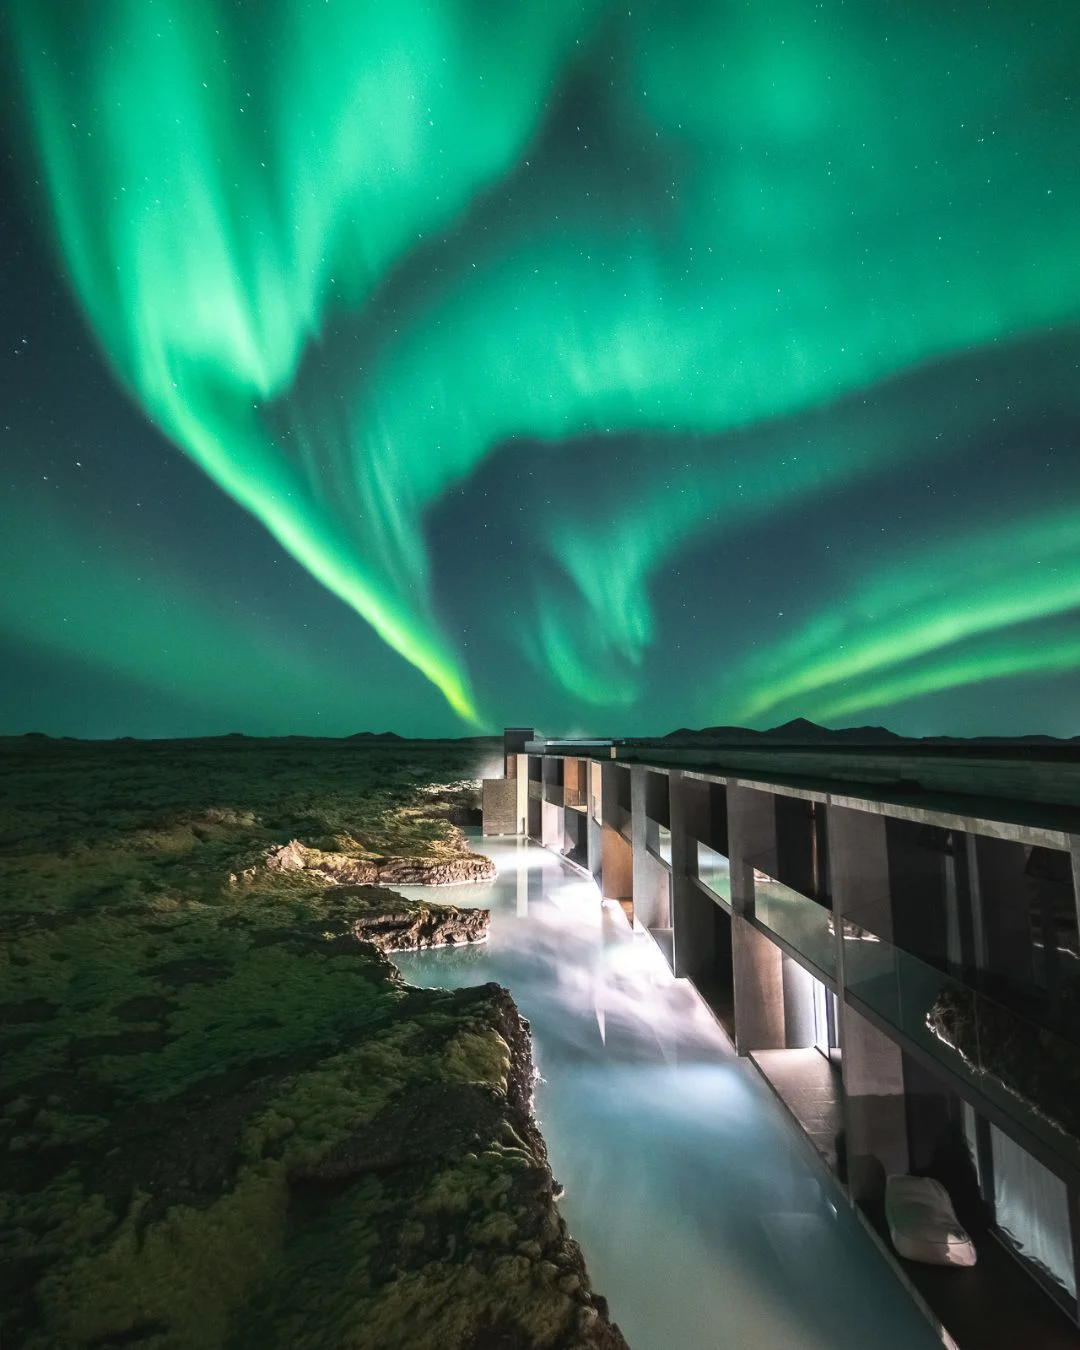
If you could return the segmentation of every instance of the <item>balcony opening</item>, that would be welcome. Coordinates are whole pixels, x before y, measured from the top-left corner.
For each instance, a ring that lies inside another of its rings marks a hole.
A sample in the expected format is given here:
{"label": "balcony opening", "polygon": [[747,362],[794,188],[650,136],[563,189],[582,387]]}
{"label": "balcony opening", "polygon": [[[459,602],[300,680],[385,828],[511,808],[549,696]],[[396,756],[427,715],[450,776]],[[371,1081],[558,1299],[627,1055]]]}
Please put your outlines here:
{"label": "balcony opening", "polygon": [[601,828],[601,892],[604,898],[619,901],[629,921],[633,923],[634,915],[633,861],[631,842],[613,825],[605,822]]}
{"label": "balcony opening", "polygon": [[649,771],[645,776],[645,811],[648,818],[663,827],[670,827],[670,787],[668,775]]}
{"label": "balcony opening", "polygon": [[588,869],[588,834],[589,820],[584,812],[565,808],[561,813],[562,817],[563,839],[561,851],[567,860],[584,869]]}
{"label": "balcony opening", "polygon": [[576,810],[585,810],[588,805],[588,762],[580,758],[568,757],[564,760],[564,803],[566,807]]}
{"label": "balcony opening", "polygon": [[830,1170],[837,1174],[841,1164],[843,1123],[842,1088],[839,1067],[839,1041],[835,995],[785,952],[781,957],[781,983],[783,1006],[783,1047],[751,1050],[750,1056],[779,1098],[790,1111]]}
{"label": "balcony opening", "polygon": [[728,907],[731,903],[730,861],[725,855],[699,840],[694,840],[691,846],[691,864],[698,882],[714,895],[719,897]]}
{"label": "balcony opening", "polygon": [[688,887],[680,896],[675,925],[675,974],[691,978],[698,992],[733,1042],[735,1038],[734,1007],[734,981],[732,947],[732,920],[730,914],[711,896],[696,887]]}
{"label": "balcony opening", "polygon": [[826,816],[824,803],[778,794],[774,798],[775,822],[775,860],[772,866],[765,868],[778,882],[826,907],[830,906],[830,894]]}

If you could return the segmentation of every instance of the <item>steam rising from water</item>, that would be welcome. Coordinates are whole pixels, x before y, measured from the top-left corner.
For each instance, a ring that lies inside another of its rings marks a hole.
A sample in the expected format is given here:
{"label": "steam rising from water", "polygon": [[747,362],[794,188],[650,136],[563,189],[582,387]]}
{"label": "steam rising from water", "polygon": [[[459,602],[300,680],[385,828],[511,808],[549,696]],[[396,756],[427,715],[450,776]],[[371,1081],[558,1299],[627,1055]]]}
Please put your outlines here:
{"label": "steam rising from water", "polygon": [[730,1051],[730,1045],[688,983],[674,980],[650,938],[633,935],[618,905],[602,905],[594,885],[544,850],[521,843],[474,840],[500,868],[497,881],[481,888],[455,888],[438,898],[493,909],[490,942],[483,947],[398,955],[396,962],[411,983],[451,987],[497,981],[508,986],[532,1027],[538,1072],[536,1109],[556,1175],[568,1190],[560,1208],[583,1248],[594,1286],[605,1295],[633,1350],[746,1350],[866,1350],[927,1350],[940,1345],[850,1214],[837,1208],[794,1141],[772,1098]]}

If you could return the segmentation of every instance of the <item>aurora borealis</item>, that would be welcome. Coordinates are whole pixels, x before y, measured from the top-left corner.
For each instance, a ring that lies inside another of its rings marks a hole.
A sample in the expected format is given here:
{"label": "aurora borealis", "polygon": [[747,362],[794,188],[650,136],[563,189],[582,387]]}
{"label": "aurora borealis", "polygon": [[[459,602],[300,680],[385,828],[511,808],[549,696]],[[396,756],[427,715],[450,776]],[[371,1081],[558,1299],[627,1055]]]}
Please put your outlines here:
{"label": "aurora borealis", "polygon": [[0,730],[92,735],[397,731],[447,735],[524,720],[550,731],[660,732],[681,724],[880,721],[909,734],[1080,733],[1080,10],[1067,0],[968,5],[666,0],[629,9],[582,0],[495,7],[468,0],[269,0],[257,6],[213,0],[8,0],[4,10],[11,66],[6,171],[3,456],[7,494],[2,559]]}

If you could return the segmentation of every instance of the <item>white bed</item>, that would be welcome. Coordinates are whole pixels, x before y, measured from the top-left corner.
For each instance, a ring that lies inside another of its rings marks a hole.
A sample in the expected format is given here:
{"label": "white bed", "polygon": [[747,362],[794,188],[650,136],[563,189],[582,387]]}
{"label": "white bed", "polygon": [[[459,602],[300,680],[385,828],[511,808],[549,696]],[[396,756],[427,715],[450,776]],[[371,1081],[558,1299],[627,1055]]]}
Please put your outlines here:
{"label": "white bed", "polygon": [[908,1259],[930,1264],[970,1268],[976,1263],[976,1251],[970,1237],[958,1222],[948,1193],[943,1185],[933,1179],[893,1174],[886,1181],[885,1212],[891,1238],[897,1254]]}

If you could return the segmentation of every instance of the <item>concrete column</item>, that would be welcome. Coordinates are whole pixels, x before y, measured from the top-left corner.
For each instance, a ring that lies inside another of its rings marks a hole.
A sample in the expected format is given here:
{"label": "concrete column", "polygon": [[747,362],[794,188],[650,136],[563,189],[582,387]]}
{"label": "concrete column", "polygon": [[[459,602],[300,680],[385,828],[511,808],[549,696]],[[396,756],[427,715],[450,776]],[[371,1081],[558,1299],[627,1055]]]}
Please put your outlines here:
{"label": "concrete column", "polygon": [[785,1048],[784,997],[781,950],[737,912],[732,917],[732,950],[734,994],[735,1043],[737,1052],[743,1056],[752,1050]]}
{"label": "concrete column", "polygon": [[907,1124],[902,1057],[899,1046],[844,1002],[840,1010],[847,1171],[850,1194],[857,1203],[882,1198],[886,1175],[909,1171]]}
{"label": "concrete column", "polygon": [[528,756],[521,754],[516,754],[516,811],[519,824],[518,833],[527,834],[528,830]]}
{"label": "concrete column", "polygon": [[601,763],[601,818],[603,823],[612,825],[618,828],[620,820],[619,787],[625,780],[624,776],[629,772],[627,768],[614,762]]}
{"label": "concrete column", "polygon": [[602,870],[603,864],[602,841],[602,833],[603,827],[590,815],[587,821],[587,863],[588,869],[602,893]]}
{"label": "concrete column", "polygon": [[670,934],[671,924],[671,882],[669,869],[648,851],[646,823],[648,768],[636,764],[631,767],[631,829],[633,856],[634,923],[650,931],[656,939],[669,965],[673,967],[673,954]]}
{"label": "concrete column", "polygon": [[[845,997],[839,1000],[840,1043],[844,1092],[845,1152],[850,1192],[854,1201],[878,1200],[883,1193],[886,1175],[908,1170],[908,1143],[902,1054],[898,1045],[847,1004]],[[885,818],[877,814],[832,804],[829,808],[829,848],[838,949],[838,984],[844,988],[843,924],[846,917],[888,941],[892,936],[892,918],[889,894],[889,867]]]}
{"label": "concrete column", "polygon": [[670,776],[670,822],[672,855],[671,900],[675,975],[692,978],[704,971],[712,972],[715,959],[715,927],[714,904],[700,891],[691,878],[696,869],[696,852],[692,841],[707,834],[711,802],[707,784],[674,772]]}
{"label": "concrete column", "polygon": [[602,890],[602,827],[598,818],[600,814],[600,803],[602,792],[600,780],[600,765],[595,761],[585,761],[584,772],[586,788],[587,867]]}
{"label": "concrete column", "polygon": [[631,845],[613,826],[606,824],[601,827],[601,869],[602,873],[601,892],[604,898],[633,902],[633,862]]}
{"label": "concrete column", "polygon": [[728,842],[733,910],[737,913],[752,914],[754,892],[753,873],[754,861],[775,848],[775,816],[773,795],[766,791],[729,783],[727,798],[728,824]]}
{"label": "concrete column", "polygon": [[892,939],[889,873],[885,818],[879,814],[831,804],[828,809],[829,850],[834,914],[849,916],[875,933],[886,940]]}
{"label": "concrete column", "polygon": [[653,921],[640,911],[649,908],[643,904],[647,887],[645,871],[648,859],[646,844],[646,798],[647,794],[646,769],[641,765],[635,764],[630,766],[631,782],[631,820],[630,831],[633,854],[633,878],[634,892],[637,903],[635,909],[645,926],[653,926]]}
{"label": "concrete column", "polygon": [[541,842],[544,847],[561,853],[564,841],[563,814],[563,808],[545,800],[542,804],[542,829]]}
{"label": "concrete column", "polygon": [[619,776],[626,771],[611,761],[600,764],[601,812],[601,892],[604,898],[619,900],[628,918],[633,922],[633,858],[631,845],[618,829],[620,811],[618,798]]}
{"label": "concrete column", "polygon": [[889,898],[889,870],[885,818],[878,814],[830,804],[828,811],[828,830],[831,882],[836,943],[836,962],[838,989],[844,984],[844,956],[843,923],[847,919],[869,929],[887,941],[892,939],[891,902]]}

